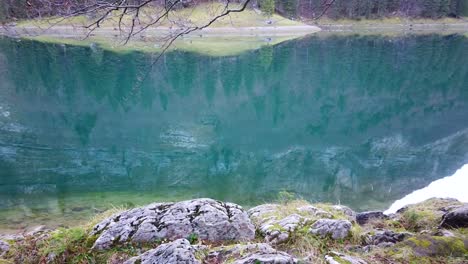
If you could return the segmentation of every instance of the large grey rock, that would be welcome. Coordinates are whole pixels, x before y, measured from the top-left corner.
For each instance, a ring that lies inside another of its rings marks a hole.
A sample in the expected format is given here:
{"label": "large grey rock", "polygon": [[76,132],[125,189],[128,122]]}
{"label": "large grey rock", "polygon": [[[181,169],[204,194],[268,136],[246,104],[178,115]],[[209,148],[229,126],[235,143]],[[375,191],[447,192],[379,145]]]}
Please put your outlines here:
{"label": "large grey rock", "polygon": [[0,240],[0,257],[4,255],[5,253],[9,251],[10,247],[10,245],[6,242],[2,240]]}
{"label": "large grey rock", "polygon": [[363,212],[356,214],[356,220],[359,225],[363,225],[368,223],[368,222],[372,220],[387,219],[388,217],[380,211],[371,211],[367,212]]}
{"label": "large grey rock", "polygon": [[262,223],[258,229],[261,234],[265,237],[265,241],[269,243],[275,244],[279,244],[284,242],[288,240],[290,236],[290,234],[294,232],[299,228],[311,223],[310,219],[303,217],[297,214],[292,214],[282,219],[276,220],[270,219]]}
{"label": "large grey rock", "polygon": [[200,264],[201,262],[195,258],[195,250],[190,244],[188,240],[184,239],[179,239],[172,242],[160,245],[156,249],[150,250],[140,255],[141,256],[134,257],[123,263],[126,264],[134,264],[138,263],[145,264]]}
{"label": "large grey rock", "polygon": [[185,238],[191,234],[196,234],[199,239],[213,242],[228,241],[248,241],[253,239],[255,235],[255,229],[247,214],[240,206],[230,203],[225,203],[209,199],[197,199],[174,203],[155,203],[147,206],[126,211],[115,215],[101,222],[94,227],[90,235],[99,235],[92,248],[98,250],[110,248],[114,244],[127,242],[131,241],[136,242],[149,242],[161,239],[166,239],[173,240],[181,238]]}
{"label": "large grey rock", "polygon": [[227,263],[236,263],[240,264],[255,263],[282,263],[286,264],[293,263],[297,263],[297,260],[293,257],[284,252],[278,251],[273,248],[268,244],[264,243],[260,243],[256,244],[251,244],[228,246],[218,248],[211,251],[208,255],[204,261],[204,263],[210,264]]}
{"label": "large grey rock", "polygon": [[346,220],[319,219],[310,228],[309,232],[313,234],[319,235],[322,237],[329,236],[333,239],[337,240],[339,239],[343,239],[349,236],[351,229],[352,225],[350,221]]}
{"label": "large grey rock", "polygon": [[359,258],[351,256],[336,252],[331,252],[325,256],[325,259],[328,264],[366,264],[368,263]]}
{"label": "large grey rock", "polygon": [[441,227],[452,228],[457,228],[468,227],[468,205],[459,208],[457,208],[443,215],[441,224],[440,225]]}

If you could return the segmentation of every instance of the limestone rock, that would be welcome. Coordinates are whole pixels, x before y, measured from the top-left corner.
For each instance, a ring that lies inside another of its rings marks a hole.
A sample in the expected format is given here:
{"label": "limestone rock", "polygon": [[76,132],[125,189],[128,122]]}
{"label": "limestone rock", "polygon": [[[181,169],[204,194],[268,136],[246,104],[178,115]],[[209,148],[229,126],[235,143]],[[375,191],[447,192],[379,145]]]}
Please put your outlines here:
{"label": "limestone rock", "polygon": [[188,240],[184,239],[179,239],[172,242],[160,245],[156,249],[150,250],[137,257],[134,257],[123,263],[126,264],[137,264],[135,263],[148,264],[198,264],[202,263],[195,258],[195,250],[190,244]]}
{"label": "limestone rock", "polygon": [[245,241],[252,240],[255,235],[255,229],[247,214],[240,206],[230,203],[225,203],[209,199],[197,199],[174,203],[156,203],[143,207],[132,209],[112,216],[97,224],[89,235],[99,235],[92,248],[99,250],[110,248],[114,244],[128,242],[150,242],[159,239],[165,239],[174,240],[187,237],[191,234],[196,234],[199,239],[213,242],[228,241]]}
{"label": "limestone rock", "polygon": [[266,264],[293,264],[298,263],[298,261],[287,253],[278,251],[279,252],[273,253],[254,253],[243,258],[235,261],[233,264],[255,264],[259,263]]}
{"label": "limestone rock", "polygon": [[468,227],[468,205],[459,208],[457,208],[443,215],[442,221],[440,225],[441,227],[452,228],[457,228]]}
{"label": "limestone rock", "polygon": [[264,204],[252,208],[247,211],[248,214],[251,220],[257,225],[269,219],[272,219],[276,217],[272,216],[276,213],[279,208],[279,204]]}
{"label": "limestone rock", "polygon": [[284,252],[278,251],[273,248],[268,244],[264,243],[257,244],[249,244],[241,245],[227,246],[212,250],[205,259],[204,263],[208,264],[231,263],[247,264],[248,263],[282,263],[286,264],[293,263],[297,263],[297,260],[293,257]]}
{"label": "limestone rock", "polygon": [[342,205],[336,205],[332,206],[333,209],[341,212],[345,215],[351,220],[355,221],[356,219],[356,213],[350,208],[346,206]]}
{"label": "limestone rock", "polygon": [[297,214],[292,214],[280,220],[273,220],[271,219],[261,224],[259,228],[260,233],[265,237],[266,242],[274,244],[279,244],[284,242],[289,239],[291,233],[297,230],[297,228],[302,227],[310,223],[312,221]]}
{"label": "limestone rock", "polygon": [[316,207],[311,205],[306,205],[298,208],[296,209],[300,212],[301,212],[314,216],[322,218],[333,218],[333,214],[331,213]]}
{"label": "limestone rock", "polygon": [[351,256],[346,255],[341,253],[335,252],[331,252],[325,256],[325,259],[328,264],[366,264],[368,263],[359,258]]}
{"label": "limestone rock", "polygon": [[323,237],[330,235],[333,239],[337,240],[339,239],[343,239],[349,236],[352,225],[350,221],[346,220],[319,219],[310,227],[312,228],[308,231],[313,234],[317,234]]}
{"label": "limestone rock", "polygon": [[371,212],[366,212],[358,213],[356,216],[356,220],[359,225],[363,225],[367,223],[371,220],[378,219],[385,219],[388,217],[380,211],[369,211]]}
{"label": "limestone rock", "polygon": [[7,242],[0,240],[0,257],[4,255],[5,253],[9,251],[10,247],[10,246]]}

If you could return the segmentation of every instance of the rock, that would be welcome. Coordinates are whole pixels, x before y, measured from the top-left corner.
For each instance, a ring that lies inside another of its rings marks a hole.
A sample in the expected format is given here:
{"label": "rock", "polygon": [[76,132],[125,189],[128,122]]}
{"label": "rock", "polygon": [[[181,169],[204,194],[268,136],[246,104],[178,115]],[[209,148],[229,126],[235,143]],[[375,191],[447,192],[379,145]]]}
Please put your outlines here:
{"label": "rock", "polygon": [[259,264],[257,263],[266,264],[293,264],[298,263],[297,259],[294,258],[288,254],[287,253],[278,251],[279,252],[273,253],[254,253],[243,258],[235,261],[234,260],[233,264]]}
{"label": "rock", "polygon": [[24,232],[25,236],[34,236],[40,233],[42,233],[47,232],[52,230],[48,229],[45,225],[37,225],[39,226],[34,226],[29,228]]}
{"label": "rock", "polygon": [[305,205],[307,206],[302,206],[298,208],[297,207],[298,212],[306,213],[307,214],[318,217],[323,218],[333,218],[333,214],[331,213],[316,207],[311,205]]}
{"label": "rock", "polygon": [[331,252],[325,256],[325,259],[328,264],[366,264],[368,263],[359,258],[351,256],[336,252]]}
{"label": "rock", "polygon": [[195,250],[190,244],[188,240],[184,239],[179,239],[172,242],[160,245],[156,249],[150,250],[137,257],[134,257],[123,263],[126,264],[135,264],[137,263],[146,264],[200,264],[201,262],[195,258]]}
{"label": "rock", "polygon": [[441,227],[450,228],[457,228],[468,227],[468,205],[466,205],[459,208],[457,208],[443,215],[442,220],[440,224]]}
{"label": "rock", "polygon": [[381,247],[386,247],[393,244],[400,242],[412,236],[412,234],[406,232],[398,233],[395,232],[390,230],[377,230],[374,235],[372,235],[368,234],[365,240],[366,245],[375,245]]}
{"label": "rock", "polygon": [[368,212],[364,212],[356,214],[356,220],[359,225],[363,225],[367,223],[372,220],[381,219],[387,219],[387,216],[380,211],[372,211]]}
{"label": "rock", "polygon": [[409,246],[412,250],[414,255],[418,257],[445,257],[449,256],[458,257],[462,257],[468,255],[468,239],[463,239],[455,237],[446,237],[423,235],[421,235],[416,237],[412,237],[399,244],[401,246]]}
{"label": "rock", "polygon": [[264,204],[252,208],[247,211],[247,212],[249,216],[255,224],[260,224],[258,223],[263,222],[269,218],[269,219],[274,218],[273,216],[280,206],[277,204]]}
{"label": "rock", "polygon": [[323,237],[330,235],[332,239],[336,240],[345,238],[349,236],[352,225],[350,221],[346,220],[318,219],[311,227],[312,228],[308,231],[313,234],[317,234]]}
{"label": "rock", "polygon": [[241,264],[248,263],[297,263],[297,260],[293,257],[284,252],[278,251],[273,248],[269,245],[265,243],[261,243],[255,244],[238,245],[222,247],[217,249],[212,250],[208,255],[204,261],[204,263],[208,264],[229,263],[237,263]]}
{"label": "rock", "polygon": [[279,244],[284,242],[288,240],[291,233],[297,230],[297,228],[302,227],[306,225],[311,223],[311,220],[303,217],[297,214],[292,214],[280,220],[273,220],[271,219],[263,223],[259,228],[260,233],[265,237],[265,241],[269,243],[275,244]]}
{"label": "rock", "polygon": [[438,230],[433,234],[436,236],[453,237],[455,237],[455,234],[452,232],[448,230],[444,229],[440,229]]}
{"label": "rock", "polygon": [[110,248],[114,244],[128,242],[149,242],[161,239],[165,239],[174,240],[187,237],[191,234],[196,234],[199,239],[212,242],[229,241],[248,241],[253,239],[255,235],[255,229],[247,214],[240,206],[230,203],[225,203],[209,199],[197,199],[174,203],[157,203],[123,212],[106,219],[95,226],[90,234],[99,236],[93,245],[93,249],[101,250]]}
{"label": "rock", "polygon": [[354,221],[356,220],[356,214],[353,210],[346,206],[340,205],[334,205],[331,207],[335,210],[340,211],[350,219]]}
{"label": "rock", "polygon": [[9,251],[10,247],[9,243],[6,242],[2,240],[0,240],[0,257],[4,255],[5,253]]}

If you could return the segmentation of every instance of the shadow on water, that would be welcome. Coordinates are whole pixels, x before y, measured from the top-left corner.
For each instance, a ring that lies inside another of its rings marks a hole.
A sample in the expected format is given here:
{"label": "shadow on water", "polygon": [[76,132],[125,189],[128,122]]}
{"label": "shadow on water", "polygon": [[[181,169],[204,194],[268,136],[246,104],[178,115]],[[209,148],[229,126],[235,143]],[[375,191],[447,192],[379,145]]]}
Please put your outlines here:
{"label": "shadow on water", "polygon": [[0,41],[0,226],[53,221],[59,215],[64,222],[83,218],[112,204],[141,204],[156,200],[175,200],[194,197],[210,197],[237,202],[247,206],[274,199],[279,191],[288,190],[312,201],[324,201],[347,204],[358,210],[384,208],[398,198],[439,178],[450,175],[468,161],[468,63],[468,41],[465,37],[431,35],[390,38],[377,36],[314,37],[264,48],[234,57],[208,57],[182,52],[167,53],[151,70],[147,78],[139,85],[153,55],[135,52],[124,54],[110,52],[95,46],[91,48],[6,39]]}

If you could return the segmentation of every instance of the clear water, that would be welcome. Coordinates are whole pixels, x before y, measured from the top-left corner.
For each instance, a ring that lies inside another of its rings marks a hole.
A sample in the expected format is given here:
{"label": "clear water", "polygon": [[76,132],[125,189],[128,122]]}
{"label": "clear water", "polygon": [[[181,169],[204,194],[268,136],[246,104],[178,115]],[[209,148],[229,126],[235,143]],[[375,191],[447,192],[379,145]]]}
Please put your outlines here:
{"label": "clear water", "polygon": [[111,206],[136,205],[159,200],[177,200],[196,197],[210,197],[250,206],[275,199],[280,191],[286,190],[311,201],[347,204],[357,210],[385,209],[394,201],[434,180],[450,175],[468,161],[468,38],[456,35],[393,37],[371,36],[311,37],[264,48],[234,57],[208,57],[189,53],[171,52],[150,69],[154,55],[139,53],[114,53],[95,46],[83,47],[49,44],[23,40],[0,39],[0,229],[13,230],[37,224],[66,225],[81,221]]}

